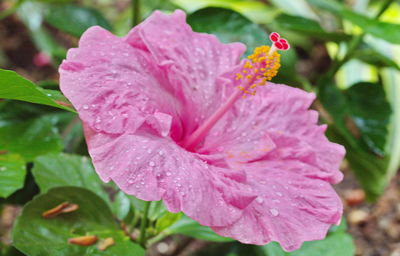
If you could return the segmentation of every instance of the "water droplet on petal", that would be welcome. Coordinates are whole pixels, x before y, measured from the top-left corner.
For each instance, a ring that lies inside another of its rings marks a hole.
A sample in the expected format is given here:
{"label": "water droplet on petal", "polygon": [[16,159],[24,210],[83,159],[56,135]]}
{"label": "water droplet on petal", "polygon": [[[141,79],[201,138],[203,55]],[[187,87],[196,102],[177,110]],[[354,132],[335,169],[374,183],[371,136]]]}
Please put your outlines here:
{"label": "water droplet on petal", "polygon": [[167,176],[171,176],[172,175],[171,172],[167,172],[166,174]]}
{"label": "water droplet on petal", "polygon": [[149,164],[149,166],[154,167],[155,165],[156,164],[152,161],[150,161]]}
{"label": "water droplet on petal", "polygon": [[275,217],[279,215],[279,211],[277,210],[278,209],[272,208],[268,211],[270,211],[271,215]]}
{"label": "water droplet on petal", "polygon": [[259,204],[262,204],[264,200],[263,199],[262,197],[257,197],[256,200]]}
{"label": "water droplet on petal", "polygon": [[83,109],[87,110],[88,108],[89,110],[89,106],[85,104],[84,106],[83,104]]}

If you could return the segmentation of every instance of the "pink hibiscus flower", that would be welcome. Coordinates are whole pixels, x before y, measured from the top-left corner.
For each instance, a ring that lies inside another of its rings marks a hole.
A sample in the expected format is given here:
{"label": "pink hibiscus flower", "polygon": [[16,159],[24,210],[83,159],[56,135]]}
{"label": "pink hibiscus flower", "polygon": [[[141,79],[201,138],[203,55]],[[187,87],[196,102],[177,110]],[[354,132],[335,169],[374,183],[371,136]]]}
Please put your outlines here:
{"label": "pink hibiscus flower", "polygon": [[[221,235],[231,237],[244,243],[263,244],[276,240],[288,251],[296,249],[305,241],[324,238],[331,224],[340,222],[342,203],[330,184],[339,182],[343,177],[338,168],[345,152],[342,146],[329,142],[323,134],[327,126],[318,126],[318,112],[308,109],[316,96],[296,88],[265,82],[274,76],[279,66],[279,54],[263,45],[247,60],[239,61],[246,47],[240,43],[223,44],[213,35],[193,32],[186,23],[183,11],[176,11],[170,16],[157,11],[122,39],[99,27],[92,27],[82,36],[78,48],[69,50],[67,58],[60,67],[61,89],[77,110],[83,122],[86,141],[96,170],[104,182],[112,180],[126,193],[148,201],[163,200],[167,209],[172,212],[182,212]],[[274,35],[270,37],[278,48],[287,49],[289,45]],[[255,87],[261,87],[255,95]]]}

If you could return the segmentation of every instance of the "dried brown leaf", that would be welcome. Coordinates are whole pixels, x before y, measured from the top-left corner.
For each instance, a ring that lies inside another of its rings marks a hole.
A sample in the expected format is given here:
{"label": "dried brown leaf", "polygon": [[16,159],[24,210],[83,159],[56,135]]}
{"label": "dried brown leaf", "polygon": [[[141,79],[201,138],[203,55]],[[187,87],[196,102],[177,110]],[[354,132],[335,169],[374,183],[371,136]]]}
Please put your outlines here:
{"label": "dried brown leaf", "polygon": [[68,243],[82,246],[89,246],[95,244],[97,241],[97,236],[93,235],[86,235],[88,236],[84,236],[72,238],[68,239]]}
{"label": "dried brown leaf", "polygon": [[104,251],[109,247],[115,244],[115,242],[113,238],[111,237],[107,237],[109,238],[105,238],[105,239],[100,241],[97,247],[99,250]]}
{"label": "dried brown leaf", "polygon": [[78,208],[79,210],[79,205],[75,204],[71,204],[68,202],[64,202],[59,205],[53,208],[42,213],[42,217],[47,218],[45,219],[50,218],[58,216],[59,214],[72,212],[77,210]]}

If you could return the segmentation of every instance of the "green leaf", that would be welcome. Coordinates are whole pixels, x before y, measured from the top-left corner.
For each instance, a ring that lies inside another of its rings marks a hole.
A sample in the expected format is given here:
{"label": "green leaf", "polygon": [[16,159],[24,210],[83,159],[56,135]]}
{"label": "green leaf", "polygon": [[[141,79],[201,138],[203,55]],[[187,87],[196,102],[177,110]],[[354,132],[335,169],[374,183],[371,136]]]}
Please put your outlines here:
{"label": "green leaf", "polygon": [[325,239],[320,241],[316,241],[308,242],[304,243],[302,247],[297,251],[293,252],[288,255],[292,256],[322,256],[320,255],[329,256],[338,256],[336,255],[345,256],[353,256],[355,252],[355,248],[354,247],[352,238],[350,235],[343,233],[334,234],[329,236]]}
{"label": "green leaf", "polygon": [[381,155],[385,155],[385,149],[389,123],[392,111],[390,105],[387,100],[383,87],[379,84],[361,82],[363,83],[358,83],[349,88],[346,92],[347,100],[349,107],[351,117],[359,130],[360,130],[362,139],[374,153]]}
{"label": "green leaf", "polygon": [[171,0],[175,5],[179,6],[184,9],[189,13],[197,11],[203,8],[210,7],[216,7],[229,9],[239,13],[250,19],[254,22],[263,24],[267,24],[271,23],[279,11],[275,9],[271,8],[266,4],[259,1],[237,0],[198,0],[194,1],[180,0]]}
{"label": "green leaf", "polygon": [[274,242],[272,242],[266,245],[261,247],[263,251],[266,255],[267,256],[286,256],[290,255],[284,251],[283,250],[279,244],[280,243]]}
{"label": "green leaf", "polygon": [[42,193],[47,192],[50,188],[65,186],[75,186],[89,189],[105,200],[114,213],[118,218],[123,219],[128,214],[130,207],[128,196],[114,186],[102,182],[95,171],[91,163],[89,158],[81,156],[60,153],[58,154],[51,154],[38,157],[34,160],[34,165],[32,172],[39,187]]}
{"label": "green leaf", "polygon": [[184,216],[180,219],[171,226],[164,230],[164,233],[169,235],[172,234],[181,234],[199,239],[210,241],[219,242],[224,242],[233,241],[233,239],[220,236],[213,232],[210,227],[200,225],[199,223],[193,220],[186,216]]}
{"label": "green leaf", "polygon": [[239,13],[227,9],[219,8],[206,8],[195,12],[187,17],[187,21],[192,27],[194,31],[215,34],[221,41],[226,43],[235,42],[243,42],[248,48],[245,55],[250,55],[257,46],[264,45],[269,35],[259,26],[253,23]]}
{"label": "green leaf", "polygon": [[35,84],[19,75],[16,72],[8,70],[0,69],[0,98],[7,99],[19,100],[33,103],[46,105],[59,108],[73,112],[75,112],[72,108],[70,103],[63,97],[58,93],[56,98],[54,95],[56,93],[49,90],[44,91],[42,88],[36,86]]}
{"label": "green leaf", "polygon": [[285,14],[281,14],[273,20],[279,28],[293,31],[301,33],[301,34],[328,41],[337,41],[350,40],[351,36],[338,32],[327,32],[321,27],[319,23],[313,20],[298,16],[293,16]]}
{"label": "green leaf", "polygon": [[13,193],[17,190],[23,187],[26,173],[26,169],[25,162],[19,155],[11,154],[0,154],[0,197],[7,197]]}
{"label": "green leaf", "polygon": [[108,30],[112,30],[111,26],[101,13],[94,9],[86,7],[70,4],[66,4],[64,5],[51,5],[45,15],[45,19],[48,23],[57,28],[65,32],[75,36],[80,37],[82,33],[92,26],[100,26]]}
{"label": "green leaf", "polygon": [[400,44],[400,25],[398,24],[383,22],[364,16],[348,10],[343,10],[341,13],[345,19],[360,27],[364,32],[372,35],[376,37],[381,38],[389,42],[396,44]]}
{"label": "green leaf", "polygon": [[346,91],[341,91],[332,83],[325,79],[324,81],[319,83],[319,88],[318,97],[325,109],[329,112],[333,119],[333,123],[328,131],[328,133],[334,141],[345,146],[347,150],[346,158],[349,162],[351,168],[365,190],[369,199],[373,200],[383,192],[386,182],[386,170],[389,156],[386,155],[385,149],[388,133],[387,126],[391,112],[384,92],[382,86],[377,84],[365,83],[356,84],[354,88],[351,88]]}
{"label": "green leaf", "polygon": [[396,44],[400,44],[400,24],[384,22],[362,15],[347,9],[344,5],[342,5],[335,1],[329,0],[306,0],[310,3],[320,8],[324,9],[342,17],[343,18],[360,27],[364,32],[372,35],[376,37],[381,38],[389,42]]}
{"label": "green leaf", "polygon": [[20,154],[26,161],[32,161],[35,157],[52,152],[59,152],[63,149],[62,141],[57,131],[53,126],[52,122],[46,117],[38,118],[20,122],[14,122],[0,121],[0,149]]}
{"label": "green leaf", "polygon": [[366,63],[379,67],[391,67],[400,70],[400,66],[394,61],[371,48],[366,48],[358,50],[354,53],[354,58],[356,58]]}
{"label": "green leaf", "polygon": [[157,232],[161,232],[175,223],[180,219],[182,218],[182,213],[173,213],[167,212],[161,217],[157,219],[156,224],[156,228]]}
{"label": "green leaf", "polygon": [[[391,108],[387,100],[383,87],[379,84],[363,82],[355,84],[347,90],[342,92],[333,84],[327,82],[320,86],[319,97],[322,103],[332,116],[338,129],[349,142],[353,146],[362,146],[381,156],[385,155],[385,148],[388,131],[387,126],[389,122],[391,114]],[[348,127],[354,123],[356,127]]]}
{"label": "green leaf", "polygon": [[[46,194],[39,195],[26,205],[17,220],[13,229],[13,238],[14,246],[19,250],[30,256],[40,256],[44,255],[61,256],[80,255],[84,256],[103,255],[131,255],[144,256],[144,251],[139,245],[132,243],[120,228],[117,222],[114,221],[113,216],[107,205],[102,199],[92,192],[83,188],[73,187],[60,187],[49,190]],[[86,246],[71,245],[67,242],[69,238],[78,237],[84,235],[96,235],[100,240],[111,236],[114,240],[115,244],[102,252],[97,249],[96,245]],[[42,213],[64,202],[67,202],[79,205],[79,209],[73,212],[61,214],[51,219],[43,219]]]}

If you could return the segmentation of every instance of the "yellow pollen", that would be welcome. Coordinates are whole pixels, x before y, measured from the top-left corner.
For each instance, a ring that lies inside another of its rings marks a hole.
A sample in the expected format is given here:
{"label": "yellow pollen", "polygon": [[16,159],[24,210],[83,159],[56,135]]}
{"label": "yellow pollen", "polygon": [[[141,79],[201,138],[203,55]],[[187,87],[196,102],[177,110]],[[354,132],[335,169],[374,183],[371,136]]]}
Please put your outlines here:
{"label": "yellow pollen", "polygon": [[269,54],[270,48],[269,46],[261,46],[256,48],[252,54],[248,58],[244,63],[241,72],[236,74],[236,80],[241,80],[242,85],[237,87],[241,90],[246,94],[256,95],[256,92],[254,89],[258,86],[263,86],[274,77],[276,76],[280,67],[280,54],[275,51]]}

